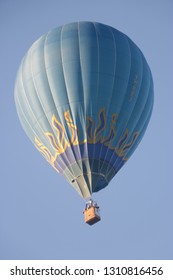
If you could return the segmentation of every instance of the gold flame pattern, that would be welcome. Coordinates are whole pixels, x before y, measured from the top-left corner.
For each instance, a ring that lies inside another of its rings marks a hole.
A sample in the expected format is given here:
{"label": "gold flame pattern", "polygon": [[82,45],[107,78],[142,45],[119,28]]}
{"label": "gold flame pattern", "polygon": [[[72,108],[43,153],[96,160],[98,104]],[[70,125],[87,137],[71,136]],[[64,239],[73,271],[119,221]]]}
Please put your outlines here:
{"label": "gold flame pattern", "polygon": [[106,114],[104,108],[100,110],[98,115],[99,121],[97,127],[94,121],[90,116],[87,116],[86,137],[83,141],[79,141],[79,135],[80,131],[78,130],[71,117],[69,111],[64,112],[64,118],[68,127],[70,128],[71,137],[69,140],[67,139],[64,126],[57,120],[54,114],[52,116],[52,128],[55,132],[55,134],[49,132],[45,132],[45,135],[52,147],[55,152],[53,156],[49,149],[35,136],[35,146],[51,165],[58,171],[54,164],[58,156],[62,154],[66,151],[67,147],[80,145],[86,143],[93,144],[100,143],[106,146],[110,149],[115,151],[118,156],[123,158],[123,160],[127,160],[126,155],[128,151],[131,147],[135,141],[139,133],[135,132],[131,138],[131,142],[127,143],[127,140],[129,136],[128,128],[120,139],[116,147],[112,143],[116,136],[116,132],[115,128],[118,116],[117,114],[113,114],[111,118],[110,125],[109,134],[105,136],[104,133],[106,126]]}

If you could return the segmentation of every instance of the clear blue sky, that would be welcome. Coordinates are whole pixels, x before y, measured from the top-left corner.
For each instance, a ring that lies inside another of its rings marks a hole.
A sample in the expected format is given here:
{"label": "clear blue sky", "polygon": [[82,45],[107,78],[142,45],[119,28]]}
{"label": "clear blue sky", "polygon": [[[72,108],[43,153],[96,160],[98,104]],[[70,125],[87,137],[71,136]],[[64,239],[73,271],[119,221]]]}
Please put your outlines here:
{"label": "clear blue sky", "polygon": [[[172,0],[147,0],[143,1],[135,0],[86,0],[48,0],[27,1],[21,0],[1,0],[0,5],[0,28],[1,40],[0,63],[0,119],[1,123],[0,142],[1,151],[0,172],[0,259],[173,259],[173,210],[172,149],[172,104],[173,99],[172,88],[173,42],[172,33],[173,19],[172,15],[173,5]],[[147,59],[153,74],[155,93],[155,103],[152,117],[146,133],[141,143],[132,157],[111,182],[109,186],[94,196],[101,208],[102,221],[91,227],[83,223],[83,214],[84,202],[66,181],[63,177],[56,173],[32,145],[23,131],[18,119],[14,102],[14,84],[18,67],[23,56],[33,42],[44,33],[57,26],[79,20],[97,21],[113,26],[128,35],[140,48]]]}

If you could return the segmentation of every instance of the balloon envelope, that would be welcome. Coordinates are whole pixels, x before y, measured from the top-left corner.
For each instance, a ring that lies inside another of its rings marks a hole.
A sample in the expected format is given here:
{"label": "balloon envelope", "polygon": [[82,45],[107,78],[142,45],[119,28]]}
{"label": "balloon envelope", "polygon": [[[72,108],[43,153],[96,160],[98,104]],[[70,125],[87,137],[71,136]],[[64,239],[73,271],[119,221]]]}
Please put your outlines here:
{"label": "balloon envelope", "polygon": [[55,169],[65,177],[68,181],[84,199],[88,198],[92,193],[100,190],[107,186],[110,181],[133,153],[145,132],[151,115],[153,104],[153,83],[150,69],[141,51],[126,35],[111,27],[103,24],[90,22],[79,22],[65,25],[52,30],[37,40],[31,47],[22,60],[17,76],[15,87],[15,99],[18,115],[25,131],[38,150]]}

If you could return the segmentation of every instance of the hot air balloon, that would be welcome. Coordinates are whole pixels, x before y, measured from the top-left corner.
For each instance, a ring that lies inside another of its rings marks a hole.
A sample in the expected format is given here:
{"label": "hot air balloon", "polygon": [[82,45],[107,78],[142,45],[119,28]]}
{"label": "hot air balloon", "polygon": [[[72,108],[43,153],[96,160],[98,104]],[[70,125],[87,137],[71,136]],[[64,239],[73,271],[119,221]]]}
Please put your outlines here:
{"label": "hot air balloon", "polygon": [[[74,22],[54,29],[41,37],[33,44],[24,57],[18,71],[15,87],[15,100],[18,116],[26,133],[38,150],[58,173],[62,174],[84,200],[90,198],[92,194],[105,188],[130,157],[140,142],[145,132],[151,116],[153,104],[153,83],[151,71],[142,52],[129,37],[112,27],[97,22]],[[91,213],[92,218],[98,220],[95,214]]]}

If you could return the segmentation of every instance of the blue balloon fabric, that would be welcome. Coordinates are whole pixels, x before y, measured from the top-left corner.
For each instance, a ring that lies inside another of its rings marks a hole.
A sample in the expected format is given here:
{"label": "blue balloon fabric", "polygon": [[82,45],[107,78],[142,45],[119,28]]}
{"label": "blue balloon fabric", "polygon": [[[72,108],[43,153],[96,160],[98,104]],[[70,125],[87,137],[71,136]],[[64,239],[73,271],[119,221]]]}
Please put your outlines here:
{"label": "blue balloon fabric", "polygon": [[119,170],[130,157],[138,145],[144,134],[151,116],[153,104],[153,82],[151,72],[144,56],[137,46],[124,34],[114,28],[100,23],[90,22],[77,22],[64,25],[49,32],[37,40],[31,47],[22,60],[17,76],[15,87],[15,100],[19,118],[26,133],[36,147],[57,172],[61,173],[83,198],[86,199],[96,192],[106,187]]}

